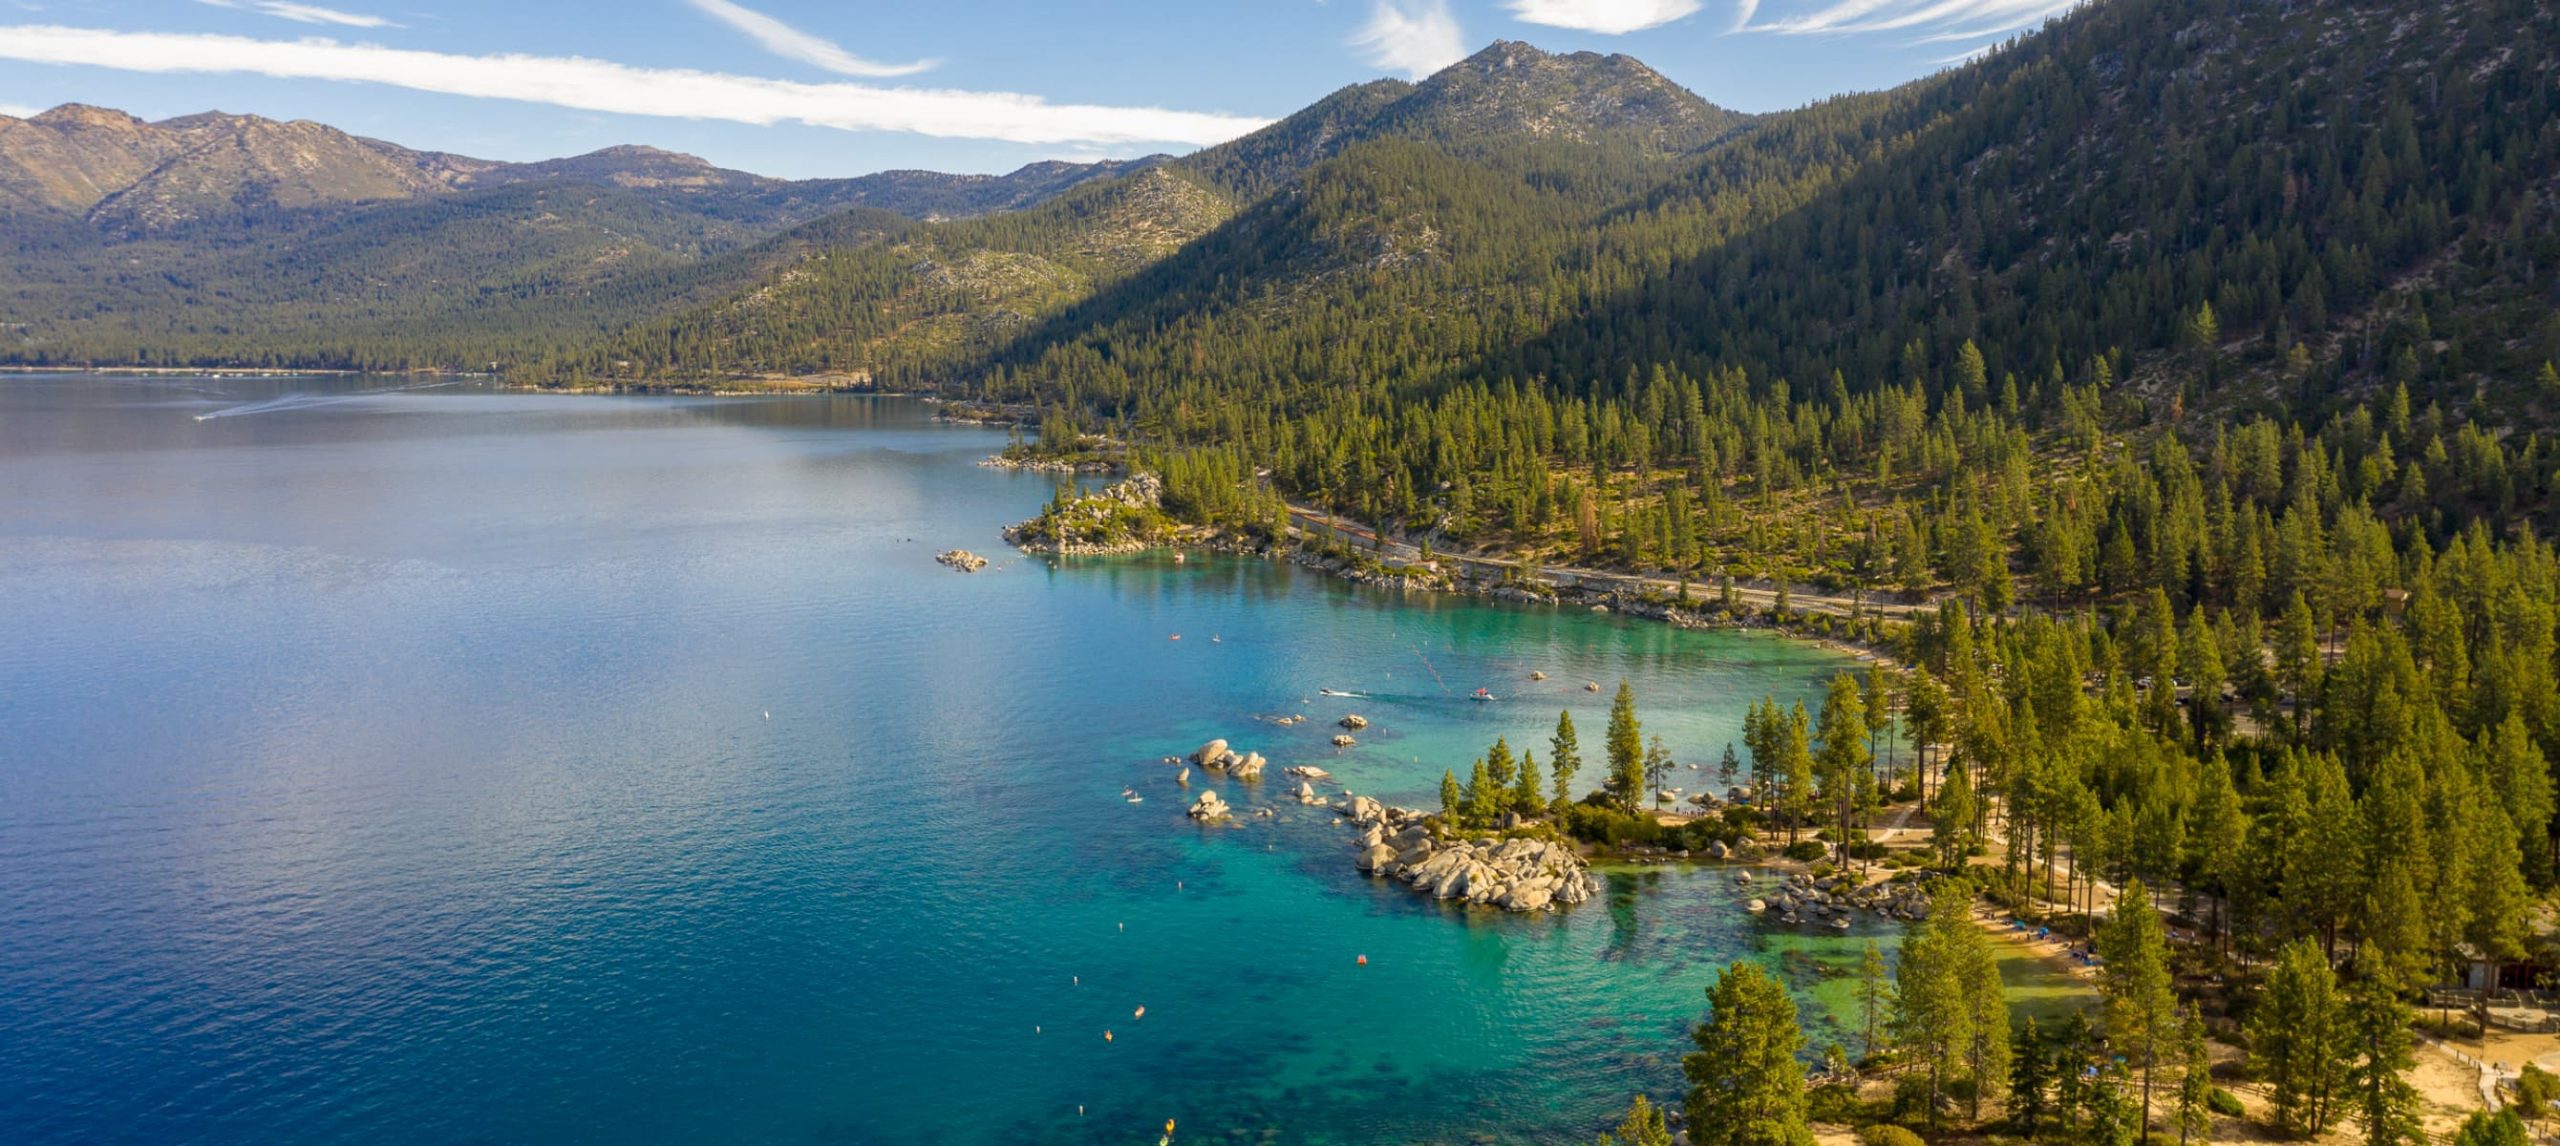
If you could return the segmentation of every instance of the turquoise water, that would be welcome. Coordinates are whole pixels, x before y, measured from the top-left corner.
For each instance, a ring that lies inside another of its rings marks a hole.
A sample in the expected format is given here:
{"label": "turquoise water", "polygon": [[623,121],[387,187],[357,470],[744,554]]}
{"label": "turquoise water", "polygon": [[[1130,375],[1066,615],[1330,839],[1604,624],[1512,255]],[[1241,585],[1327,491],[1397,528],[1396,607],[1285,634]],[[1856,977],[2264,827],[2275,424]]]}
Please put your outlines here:
{"label": "turquoise water", "polygon": [[[1740,955],[1766,958],[1809,988],[1821,969],[1743,914],[1720,872],[1613,872],[1604,898],[1557,917],[1467,915],[1355,875],[1333,816],[1286,801],[1279,766],[1318,762],[1352,790],[1419,804],[1498,733],[1537,747],[1564,706],[1597,756],[1606,699],[1579,686],[1627,678],[1677,757],[1711,764],[1758,694],[1809,695],[1838,657],[1764,635],[1684,633],[1604,616],[1355,589],[1281,564],[1154,557],[1047,565],[1004,550],[995,531],[1045,499],[1050,481],[976,466],[1004,435],[941,423],[903,399],[580,398],[386,382],[0,378],[0,1086],[0,1138],[18,1142],[697,1141],[1124,1143],[1180,1120],[1180,1140],[1362,1143],[1585,1140],[1636,1088],[1667,1095],[1714,969]],[[1215,734],[1274,759],[1268,785],[1217,784],[1242,810],[1275,805],[1278,817],[1217,831],[1188,823],[1164,757]],[[1376,722],[1348,752],[1330,747],[1334,718],[1354,709]],[[998,559],[976,576],[932,563],[954,545]]]}

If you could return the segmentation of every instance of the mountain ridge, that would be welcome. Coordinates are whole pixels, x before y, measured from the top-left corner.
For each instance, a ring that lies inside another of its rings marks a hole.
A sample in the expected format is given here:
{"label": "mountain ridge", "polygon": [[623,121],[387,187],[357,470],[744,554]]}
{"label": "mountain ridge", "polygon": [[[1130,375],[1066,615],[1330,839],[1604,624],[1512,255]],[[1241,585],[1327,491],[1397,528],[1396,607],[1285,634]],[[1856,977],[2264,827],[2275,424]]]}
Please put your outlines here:
{"label": "mountain ridge", "polygon": [[790,180],[724,168],[696,156],[638,144],[614,145],[577,155],[522,162],[488,160],[359,136],[319,122],[210,111],[148,121],[116,109],[70,102],[22,119],[0,116],[0,203],[73,214],[115,232],[155,232],[267,208],[341,207],[535,182],[597,182],[637,191],[730,196],[767,203],[806,203],[815,208],[871,206],[921,217],[957,217],[1025,206],[1089,179],[1120,174],[1162,161],[1163,157],[1074,163],[1040,160],[1004,174],[984,175],[895,170],[854,177]]}

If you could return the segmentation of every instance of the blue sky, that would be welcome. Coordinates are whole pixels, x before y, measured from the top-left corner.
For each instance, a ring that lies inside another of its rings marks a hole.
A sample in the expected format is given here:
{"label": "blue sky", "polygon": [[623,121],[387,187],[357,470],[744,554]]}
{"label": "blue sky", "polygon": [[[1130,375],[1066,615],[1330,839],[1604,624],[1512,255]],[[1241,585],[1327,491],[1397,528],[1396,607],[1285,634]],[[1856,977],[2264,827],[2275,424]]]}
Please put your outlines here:
{"label": "blue sky", "polygon": [[726,166],[790,177],[854,175],[894,167],[1000,172],[1033,160],[1183,152],[1251,129],[1345,85],[1385,75],[1417,77],[1496,39],[1634,55],[1714,102],[1745,111],[1776,110],[1845,91],[1882,88],[1927,74],[2067,8],[2065,0],[1056,0],[844,0],[0,0],[0,115],[77,100],[158,118],[210,109],[316,120],[411,146],[517,161],[574,153],[639,142],[702,155]]}

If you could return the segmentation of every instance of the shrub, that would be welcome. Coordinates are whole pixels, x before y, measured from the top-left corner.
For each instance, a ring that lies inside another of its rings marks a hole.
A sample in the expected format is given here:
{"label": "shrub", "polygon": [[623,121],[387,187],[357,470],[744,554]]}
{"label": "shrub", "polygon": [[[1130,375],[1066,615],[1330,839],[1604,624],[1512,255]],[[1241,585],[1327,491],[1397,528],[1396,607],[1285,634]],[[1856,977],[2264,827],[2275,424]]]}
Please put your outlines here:
{"label": "shrub", "polygon": [[1863,1112],[1854,1087],[1839,1083],[1829,1083],[1810,1088],[1807,1095],[1807,1118],[1812,1121],[1836,1123],[1857,1119]]}
{"label": "shrub", "polygon": [[1857,1139],[1862,1146],[1925,1146],[1923,1140],[1914,1132],[1901,1126],[1888,1124],[1861,1127],[1857,1132]]}
{"label": "shrub", "polygon": [[2241,1103],[2230,1091],[2215,1086],[2209,1093],[2207,1103],[2208,1107],[2213,1113],[2228,1117],[2242,1117],[2245,1113]]}
{"label": "shrub", "polygon": [[1819,840],[1801,840],[1786,847],[1783,854],[1789,859],[1808,863],[1827,858],[1829,851],[1828,846]]}
{"label": "shrub", "polygon": [[1576,804],[1565,807],[1561,820],[1562,829],[1575,839],[1609,846],[1650,845],[1660,843],[1665,830],[1651,817],[1630,815],[1612,808],[1589,804]]}

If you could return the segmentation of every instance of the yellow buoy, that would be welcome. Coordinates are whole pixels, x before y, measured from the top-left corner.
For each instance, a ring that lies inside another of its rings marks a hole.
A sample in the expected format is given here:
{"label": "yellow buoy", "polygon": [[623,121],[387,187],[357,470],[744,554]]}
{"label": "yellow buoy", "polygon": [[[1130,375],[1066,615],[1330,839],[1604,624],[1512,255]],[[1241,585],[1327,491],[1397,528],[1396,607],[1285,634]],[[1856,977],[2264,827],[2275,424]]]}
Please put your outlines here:
{"label": "yellow buoy", "polygon": [[1147,1010],[1142,1004],[1134,1011],[1133,1019],[1142,1019]]}
{"label": "yellow buoy", "polygon": [[1114,1038],[1113,1033],[1107,1029],[1104,1035],[1106,1042],[1111,1042]]}

